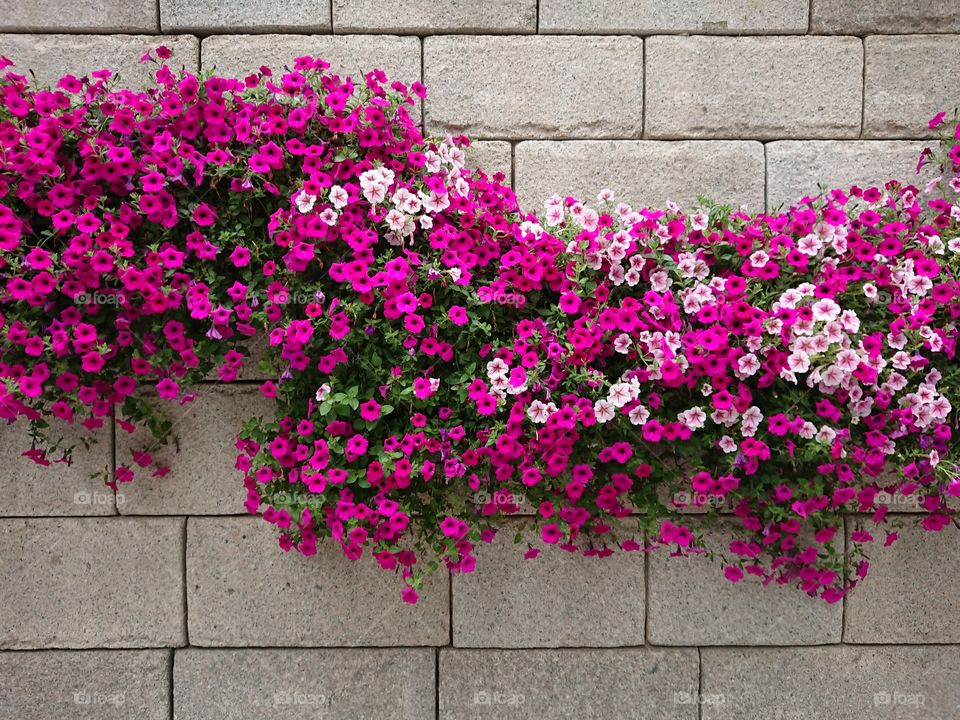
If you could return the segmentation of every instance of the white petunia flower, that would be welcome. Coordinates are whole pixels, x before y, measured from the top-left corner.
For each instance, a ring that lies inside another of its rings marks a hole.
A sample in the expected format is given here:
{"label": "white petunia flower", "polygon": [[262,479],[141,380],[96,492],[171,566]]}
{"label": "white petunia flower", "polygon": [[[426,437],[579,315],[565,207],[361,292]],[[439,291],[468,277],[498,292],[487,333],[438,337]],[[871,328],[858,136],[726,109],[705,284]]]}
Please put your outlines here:
{"label": "white petunia flower", "polygon": [[615,417],[615,408],[613,404],[607,400],[597,400],[594,405],[594,412],[597,422],[602,424],[607,422]]}
{"label": "white petunia flower", "polygon": [[621,354],[627,354],[629,351],[632,343],[631,342],[630,336],[625,333],[621,333],[614,339],[614,349]]}
{"label": "white petunia flower", "polygon": [[552,403],[549,405],[539,400],[534,400],[531,404],[527,411],[528,418],[534,423],[539,424],[545,423],[551,414],[551,407]]}
{"label": "white petunia flower", "polygon": [[649,419],[650,413],[648,409],[641,404],[637,404],[628,414],[631,424],[636,425],[642,425]]}
{"label": "white petunia flower", "polygon": [[738,359],[738,368],[741,374],[745,377],[749,377],[755,374],[760,369],[761,364],[756,356],[752,353],[748,353]]}
{"label": "white petunia flower", "polygon": [[349,194],[344,188],[338,185],[332,185],[330,188],[328,197],[331,204],[337,209],[341,209],[347,205],[349,201]]}
{"label": "white petunia flower", "polygon": [[702,210],[697,210],[691,218],[691,228],[696,231],[701,231],[706,229],[708,225],[709,219],[708,215]]}
{"label": "white petunia flower", "polygon": [[487,363],[487,371],[488,377],[493,378],[500,376],[505,377],[509,371],[509,366],[501,358],[496,358]]}
{"label": "white petunia flower", "polygon": [[546,209],[546,215],[545,222],[548,227],[554,227],[560,224],[564,218],[564,211],[562,206],[551,206]]}
{"label": "white petunia flower", "polygon": [[737,443],[733,438],[724,434],[718,442],[718,446],[727,454],[734,453],[737,449]]}
{"label": "white petunia flower", "polygon": [[760,250],[750,254],[749,260],[752,265],[757,268],[763,268],[769,263],[770,257],[767,252]]}
{"label": "white petunia flower", "polygon": [[627,383],[616,383],[609,389],[607,399],[614,407],[618,408],[622,407],[632,400],[634,396],[631,385]]}
{"label": "white petunia flower", "polygon": [[699,429],[704,427],[707,416],[701,407],[696,406],[678,414],[678,420],[686,425],[693,430]]}
{"label": "white petunia flower", "polygon": [[306,214],[310,212],[316,204],[317,196],[301,191],[296,197],[295,202],[298,209],[301,214]]}
{"label": "white petunia flower", "polygon": [[804,373],[808,371],[810,367],[810,359],[807,353],[800,351],[795,351],[788,357],[787,362],[788,366],[793,373]]}
{"label": "white petunia flower", "polygon": [[392,209],[386,214],[385,221],[390,229],[398,233],[403,230],[406,221],[406,217],[403,213],[396,209]]}

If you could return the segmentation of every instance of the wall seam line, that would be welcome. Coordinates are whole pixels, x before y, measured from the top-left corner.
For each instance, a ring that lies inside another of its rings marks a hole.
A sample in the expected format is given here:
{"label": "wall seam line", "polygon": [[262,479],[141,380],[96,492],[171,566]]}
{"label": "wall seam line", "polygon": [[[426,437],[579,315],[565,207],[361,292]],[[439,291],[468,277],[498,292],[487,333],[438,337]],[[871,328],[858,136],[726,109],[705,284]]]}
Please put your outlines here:
{"label": "wall seam line", "polygon": [[649,635],[650,633],[650,574],[650,561],[650,554],[648,546],[648,538],[645,532],[643,536],[644,552],[644,621],[644,646],[650,646],[650,640]]}
{"label": "wall seam line", "polygon": [[[116,405],[110,410],[110,433],[109,437],[110,447],[107,470],[110,474],[108,480],[115,480],[116,476],[117,460],[117,440]],[[114,497],[113,516],[121,516],[118,499],[119,493],[119,489],[114,481],[112,489]]]}
{"label": "wall seam line", "polygon": [[174,669],[177,654],[175,649],[170,649],[169,653],[167,666],[168,676],[168,694],[169,716],[170,720],[174,720],[175,716],[174,701],[175,703]]}
{"label": "wall seam line", "polygon": [[860,129],[859,138],[863,139],[865,131],[865,115],[866,93],[866,67],[867,61],[866,38],[861,38],[862,61],[861,86],[861,108]]}
{"label": "wall seam line", "polygon": [[769,201],[769,169],[767,147],[767,142],[762,142],[764,166],[764,194],[763,203],[765,212],[770,212]]}
{"label": "wall seam line", "polygon": [[641,47],[642,59],[641,70],[642,74],[641,101],[641,130],[640,137],[646,139],[646,121],[648,109],[647,104],[647,80],[648,76],[647,63],[647,52],[648,38],[641,38]]}
{"label": "wall seam line", "polygon": [[183,583],[182,606],[185,645],[190,646],[189,613],[188,588],[187,567],[188,525],[190,521],[190,517],[188,516],[183,519],[182,540],[182,549],[181,566]]}
{"label": "wall seam line", "polygon": [[434,675],[435,688],[434,694],[435,708],[434,714],[435,720],[440,720],[440,648],[438,647],[434,649],[435,672]]}
{"label": "wall seam line", "polygon": [[[425,72],[425,37],[419,37],[418,41],[420,52],[420,83],[426,87]],[[418,100],[421,112],[421,134],[426,138],[426,109],[429,96]]]}
{"label": "wall seam line", "polygon": [[702,649],[697,646],[698,668],[698,681],[696,705],[697,705],[697,716],[698,720],[703,720],[703,705],[702,701],[703,681],[703,666]]}
{"label": "wall seam line", "polygon": [[[848,524],[849,520],[849,516],[844,516],[842,525],[843,533],[843,550],[844,564],[843,568],[844,578],[844,584],[848,580],[849,542],[848,544],[849,530]],[[845,593],[842,599],[840,643],[845,644],[847,621],[847,601],[849,593]]]}

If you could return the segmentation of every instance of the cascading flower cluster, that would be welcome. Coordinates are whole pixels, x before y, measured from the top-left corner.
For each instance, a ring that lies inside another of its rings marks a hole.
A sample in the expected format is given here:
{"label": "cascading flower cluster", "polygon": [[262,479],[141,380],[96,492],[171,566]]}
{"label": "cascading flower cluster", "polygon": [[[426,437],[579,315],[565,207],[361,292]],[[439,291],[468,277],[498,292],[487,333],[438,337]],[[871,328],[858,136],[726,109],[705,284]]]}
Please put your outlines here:
{"label": "cascading flower cluster", "polygon": [[[249,509],[279,529],[281,547],[313,555],[321,538],[331,538],[354,560],[368,554],[404,578],[403,599],[416,602],[424,574],[444,565],[453,573],[472,572],[485,544],[515,515],[536,527],[542,543],[603,558],[617,551],[703,552],[702,523],[690,521],[692,510],[711,520],[727,512],[737,531],[729,546],[714,548],[732,582],[751,574],[836,602],[867,573],[864,549],[878,531],[888,545],[897,535],[858,524],[844,553],[844,515],[886,523],[891,497],[910,498],[929,532],[955,522],[960,487],[952,436],[960,385],[956,361],[960,249],[960,128],[934,117],[945,141],[920,159],[941,173],[921,188],[898,183],[830,192],[775,213],[751,213],[703,202],[697,207],[633,208],[604,190],[593,207],[574,198],[552,197],[540,213],[523,214],[504,178],[467,168],[464,138],[425,138],[410,113],[426,92],[369,72],[361,83],[332,74],[324,61],[304,56],[278,78],[265,69],[243,80],[174,71],[159,61],[155,85],[146,91],[115,90],[107,71],[40,89],[9,69],[0,84],[0,417],[31,420],[35,446],[24,453],[45,464],[69,452],[46,421],[50,415],[92,431],[113,420],[126,432],[144,424],[162,442],[171,431],[159,401],[188,403],[205,377],[234,381],[257,342],[266,345],[264,369],[277,373],[260,390],[276,402],[276,416],[246,422],[237,443]],[[106,482],[128,482],[139,467],[163,476],[148,447],[133,453]]]}
{"label": "cascading flower cluster", "polygon": [[[736,518],[739,534],[724,551],[726,577],[738,582],[746,572],[782,583],[793,583],[833,603],[867,571],[866,560],[849,569],[842,548],[843,512],[870,513],[875,524],[885,521],[892,497],[914,499],[926,530],[939,531],[954,519],[960,485],[952,441],[959,369],[956,362],[960,256],[959,209],[940,193],[956,199],[960,181],[939,176],[922,189],[891,182],[884,188],[834,190],[818,202],[803,202],[776,216],[711,207],[686,216],[671,202],[664,211],[636,210],[602,192],[598,210],[559,195],[547,200],[543,224],[529,225],[514,257],[503,257],[495,291],[537,293],[538,316],[519,322],[514,338],[496,347],[484,373],[473,380],[471,397],[478,412],[505,418],[495,445],[487,449],[491,476],[538,505],[543,542],[592,546],[632,525],[631,545],[662,545],[697,552],[700,544],[691,527],[676,517],[668,505],[725,508]],[[951,170],[959,167],[960,146],[950,142],[949,153],[938,160]],[[874,537],[861,527],[850,534],[857,547]],[[645,513],[640,522],[622,522],[631,511]]]}
{"label": "cascading flower cluster", "polygon": [[[294,69],[275,81],[266,71],[242,80],[175,72],[159,62],[155,86],[146,91],[114,90],[107,70],[82,79],[67,75],[51,89],[33,88],[24,76],[8,70],[3,77],[0,122],[0,269],[4,280],[0,320],[0,418],[28,417],[37,448],[30,452],[41,463],[71,451],[45,420],[50,415],[93,431],[113,417],[125,432],[146,425],[161,443],[170,434],[170,424],[151,397],[189,402],[196,384],[214,372],[222,382],[237,379],[249,354],[250,340],[281,315],[280,307],[291,300],[280,281],[284,272],[316,272],[318,249],[342,236],[360,242],[381,220],[340,213],[349,192],[358,195],[355,174],[391,173],[383,164],[394,148],[424,143],[409,114],[423,87],[389,86],[383,72],[369,73],[362,87],[325,71],[330,65],[319,59],[299,58]],[[111,484],[129,481],[138,467],[164,475],[151,456],[157,443],[136,453],[106,480]],[[166,59],[170,51],[162,47],[142,58],[145,63]],[[305,204],[323,188],[328,196],[322,207]]]}

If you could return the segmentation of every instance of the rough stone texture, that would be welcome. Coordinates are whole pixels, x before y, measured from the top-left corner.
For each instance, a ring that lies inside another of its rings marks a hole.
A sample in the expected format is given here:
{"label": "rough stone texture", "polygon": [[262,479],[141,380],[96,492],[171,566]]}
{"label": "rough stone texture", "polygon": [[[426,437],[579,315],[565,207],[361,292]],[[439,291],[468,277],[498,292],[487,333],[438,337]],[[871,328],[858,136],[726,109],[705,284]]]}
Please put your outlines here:
{"label": "rough stone texture", "polygon": [[263,35],[236,35],[207,37],[202,43],[202,65],[205,70],[215,68],[219,75],[241,76],[255,71],[263,65],[279,70],[292,64],[295,58],[302,55],[318,56],[331,63],[331,71],[361,79],[362,75],[374,68],[381,68],[394,80],[411,81],[420,79],[420,41],[414,37],[376,36],[288,35],[267,34]]}
{"label": "rough stone texture", "polygon": [[0,0],[0,30],[26,33],[35,32],[65,31],[106,33],[155,32],[159,29],[157,4],[155,0],[100,0],[96,2],[78,2],[68,3],[61,0],[38,0],[34,2],[24,2],[20,0]]}
{"label": "rough stone texture", "polygon": [[697,690],[698,659],[696,651],[642,648],[625,650],[440,650],[440,720],[479,720],[507,718],[522,720],[558,719],[599,720],[614,718],[637,720],[696,720],[698,707],[692,702]]}
{"label": "rough stone texture", "polygon": [[102,477],[91,476],[110,469],[111,461],[110,428],[104,428],[93,435],[99,441],[88,449],[79,444],[87,432],[59,422],[52,423],[48,433],[52,440],[62,439],[66,446],[77,444],[71,455],[71,465],[52,462],[63,455],[51,455],[51,466],[42,466],[21,455],[31,447],[28,423],[22,419],[12,426],[4,426],[0,433],[0,495],[5,499],[0,506],[0,516],[55,516],[115,515],[115,499],[113,491],[105,485]]}
{"label": "rough stone texture", "polygon": [[849,34],[948,33],[960,32],[960,4],[953,0],[866,0],[812,0],[811,32],[823,34]]}
{"label": "rough stone texture", "polygon": [[195,646],[434,646],[449,642],[449,582],[438,572],[427,581],[420,602],[413,606],[400,602],[401,579],[383,570],[367,556],[361,561],[347,560],[337,544],[321,543],[317,556],[305,557],[278,549],[274,529],[256,518],[191,518],[188,523],[187,576],[190,641]]}
{"label": "rough stone texture", "polygon": [[464,132],[479,138],[640,137],[643,119],[643,40],[632,37],[466,37],[448,36],[424,38],[424,80],[430,92],[425,103],[427,130],[433,132]]}
{"label": "rough stone texture", "polygon": [[500,141],[480,141],[472,143],[466,151],[467,167],[481,169],[490,176],[497,172],[503,172],[506,179],[506,184],[510,184],[512,167],[512,150],[510,142]]}
{"label": "rough stone texture", "polygon": [[702,673],[701,707],[703,720],[732,720],[829,718],[833,720],[862,720],[866,718],[896,718],[902,720],[944,720],[956,717],[960,698],[960,647],[846,647],[838,646],[819,648],[708,648],[701,651]]}
{"label": "rough stone texture", "polygon": [[[732,584],[722,575],[722,562],[704,557],[672,557],[667,553],[657,551],[649,555],[648,636],[651,643],[658,645],[802,645],[840,642],[842,629],[842,607],[838,604],[830,605],[819,599],[812,599],[792,587],[763,586],[752,575]],[[705,546],[718,554],[726,552],[734,533],[730,522],[704,530]]]}
{"label": "rough stone texture", "polygon": [[858,137],[861,123],[863,49],[859,38],[757,37],[726,38],[697,36],[693,37],[654,37],[647,40],[646,59],[646,136],[654,138],[679,137],[724,137],[769,139]]}
{"label": "rough stone texture", "polygon": [[199,40],[191,36],[104,35],[78,35],[52,34],[48,35],[0,35],[2,54],[14,61],[19,72],[26,73],[32,70],[41,82],[52,84],[65,74],[88,75],[94,71],[105,68],[120,74],[123,87],[141,87],[152,84],[156,65],[149,63],[139,64],[138,60],[146,52],[161,45],[169,47],[174,53],[168,64],[172,67],[184,66],[191,71],[197,70],[199,58]]}
{"label": "rough stone texture", "polygon": [[746,141],[700,141],[678,142],[638,141],[531,141],[519,143],[516,148],[515,161],[516,188],[521,205],[526,209],[542,209],[543,201],[555,193],[571,193],[594,203],[599,190],[610,187],[619,199],[636,207],[648,206],[661,207],[666,199],[671,199],[686,206],[694,203],[699,193],[720,201],[746,204],[754,210],[764,206],[764,156],[762,143]]}
{"label": "rough stone texture", "polygon": [[917,183],[916,166],[920,151],[927,143],[920,141],[779,141],[766,144],[767,166],[767,207],[772,210],[782,204],[786,206],[805,197],[819,194],[819,188],[829,189],[837,187],[847,190],[855,183],[863,187],[875,186],[880,187],[887,179],[898,178],[906,182]]}
{"label": "rough stone texture", "polygon": [[[270,359],[270,349],[268,337],[262,333],[251,339],[249,356],[244,359],[244,363],[237,378],[241,380],[255,380],[260,381],[268,379],[276,381],[281,371],[272,366]],[[217,372],[213,371],[209,379],[215,382],[220,382]],[[261,363],[266,363],[267,367],[261,367]]]}
{"label": "rough stone texture", "polygon": [[424,720],[435,716],[435,652],[430,649],[377,650],[211,650],[187,649],[177,653],[174,669],[174,720],[193,720],[199,718],[230,718],[234,720],[263,720],[297,718],[360,718]]}
{"label": "rough stone texture", "polygon": [[[644,559],[642,553],[620,553],[608,558],[587,557],[544,546],[537,538],[528,536],[519,545],[513,542],[517,527],[508,527],[501,530],[492,544],[478,548],[479,563],[476,572],[453,578],[453,645],[461,647],[502,647],[506,648],[631,646],[643,644],[645,615]],[[528,543],[543,550],[537,559],[523,559]]]}
{"label": "rough stone texture", "polygon": [[[899,540],[890,547],[870,552],[870,569],[868,578],[847,597],[844,642],[856,643],[960,643],[960,627],[956,619],[957,602],[960,595],[960,532],[951,526],[938,533],[928,533],[918,526],[915,519],[906,518],[904,526],[898,530]],[[855,523],[852,517],[848,522],[848,530],[853,530]],[[872,523],[864,525],[869,530]]]}
{"label": "rough stone texture", "polygon": [[864,135],[868,137],[925,137],[935,134],[929,129],[928,122],[939,111],[951,112],[958,104],[956,79],[960,71],[960,36],[922,36],[870,37],[865,40],[866,55],[865,80]]}
{"label": "rough stone texture", "polygon": [[109,518],[66,518],[60,519],[0,520],[0,649],[65,648],[165,647],[185,644],[182,589],[183,519]]}
{"label": "rough stone texture", "polygon": [[53,718],[69,718],[75,720],[164,720],[170,717],[169,687],[171,652],[164,650],[120,650],[114,651],[0,652],[0,717],[4,720],[49,720]]}
{"label": "rough stone texture", "polygon": [[808,0],[766,0],[762,3],[751,0],[669,0],[662,2],[650,0],[540,0],[540,33],[613,33],[659,34],[663,33],[746,34],[805,34],[808,26]]}
{"label": "rough stone texture", "polygon": [[174,427],[166,445],[159,444],[147,430],[139,430],[131,436],[117,428],[117,464],[131,463],[131,452],[138,449],[148,449],[157,461],[170,467],[170,473],[162,478],[141,477],[121,488],[125,501],[119,508],[121,514],[178,514],[189,515],[224,514],[245,514],[243,503],[246,497],[242,473],[235,469],[237,453],[234,440],[246,420],[255,416],[273,418],[273,402],[265,399],[256,386],[205,385],[199,389],[195,401],[182,406],[164,401],[158,406],[174,420]]}
{"label": "rough stone texture", "polygon": [[483,0],[479,2],[465,2],[461,0],[333,0],[333,24],[335,32],[374,32],[430,34],[449,33],[532,33],[536,31],[537,9],[536,0]]}
{"label": "rough stone texture", "polygon": [[[378,68],[386,72],[391,81],[398,80],[409,83],[421,79],[421,53],[420,40],[414,37],[376,36],[290,35],[267,34],[263,35],[222,35],[205,38],[202,45],[202,66],[206,70],[215,68],[217,74],[227,76],[244,76],[265,65],[278,72],[292,65],[295,58],[304,55],[319,56],[331,64],[331,71],[363,82],[363,75],[373,69]],[[419,103],[412,114],[419,121],[421,114],[421,107]]]}
{"label": "rough stone texture", "polygon": [[192,2],[188,0],[160,0],[160,12],[161,28],[164,32],[202,31],[206,33],[215,32],[267,32],[284,31],[307,32],[329,32],[331,28],[330,5],[329,0],[286,0],[282,2],[251,2],[247,0],[219,0],[215,2]]}

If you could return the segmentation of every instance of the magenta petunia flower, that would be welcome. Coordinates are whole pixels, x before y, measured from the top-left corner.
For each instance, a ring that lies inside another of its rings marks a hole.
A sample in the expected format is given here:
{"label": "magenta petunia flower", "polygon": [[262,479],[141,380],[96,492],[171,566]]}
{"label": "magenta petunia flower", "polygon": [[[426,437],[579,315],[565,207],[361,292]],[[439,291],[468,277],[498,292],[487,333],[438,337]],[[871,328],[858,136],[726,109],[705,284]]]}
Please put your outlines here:
{"label": "magenta petunia flower", "polygon": [[568,314],[574,314],[578,312],[581,302],[580,298],[573,291],[568,291],[562,295],[559,302],[559,306],[562,311]]}
{"label": "magenta petunia flower", "polygon": [[156,387],[159,397],[166,399],[176,399],[179,395],[179,385],[173,380],[169,378],[165,378],[157,383]]}
{"label": "magenta petunia flower", "polygon": [[453,324],[459,326],[466,325],[469,321],[466,308],[458,305],[452,305],[448,312],[448,317]]}
{"label": "magenta petunia flower", "polygon": [[372,422],[376,421],[380,417],[381,407],[375,400],[371,398],[359,406],[360,415],[365,421]]}

